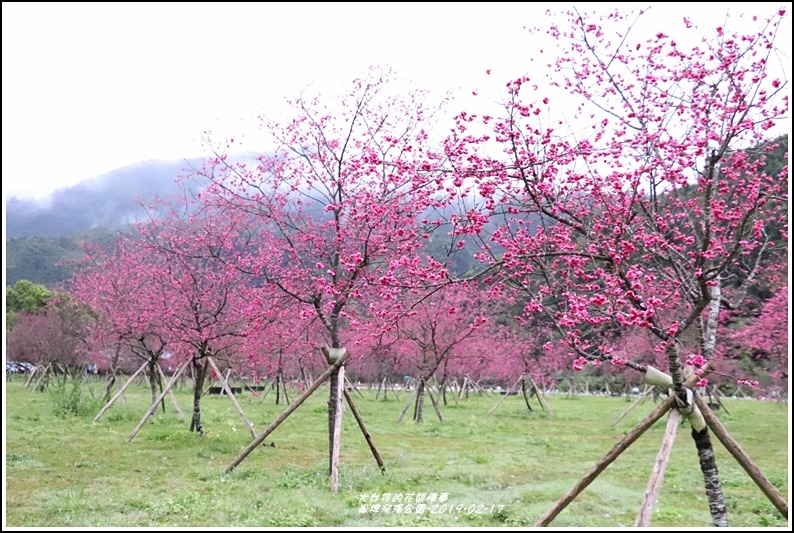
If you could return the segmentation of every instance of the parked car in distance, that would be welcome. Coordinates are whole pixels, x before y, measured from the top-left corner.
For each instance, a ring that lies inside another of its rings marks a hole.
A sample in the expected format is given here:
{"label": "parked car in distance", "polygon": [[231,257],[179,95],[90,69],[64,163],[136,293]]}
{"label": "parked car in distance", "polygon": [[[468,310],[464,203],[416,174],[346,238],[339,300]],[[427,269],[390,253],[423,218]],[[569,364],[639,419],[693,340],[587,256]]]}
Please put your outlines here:
{"label": "parked car in distance", "polygon": [[22,373],[31,372],[35,365],[28,363],[22,363],[14,362],[8,361],[10,362],[6,362],[6,373]]}

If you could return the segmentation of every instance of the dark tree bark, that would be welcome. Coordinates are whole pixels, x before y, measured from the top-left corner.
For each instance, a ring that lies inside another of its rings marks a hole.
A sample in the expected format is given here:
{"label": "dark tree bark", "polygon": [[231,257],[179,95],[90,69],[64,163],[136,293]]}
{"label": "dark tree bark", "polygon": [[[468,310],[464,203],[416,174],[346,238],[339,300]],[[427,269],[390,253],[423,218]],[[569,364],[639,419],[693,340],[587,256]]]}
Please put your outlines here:
{"label": "dark tree bark", "polygon": [[444,375],[440,384],[441,397],[443,402],[443,405],[445,406],[449,405],[447,403],[446,390],[448,382],[448,376]]}
{"label": "dark tree bark", "polygon": [[112,396],[112,389],[115,383],[116,379],[115,368],[111,367],[109,371],[108,377],[104,394],[103,399],[104,404],[107,404],[110,400]]}
{"label": "dark tree bark", "polygon": [[108,371],[108,378],[103,399],[105,404],[109,402],[112,397],[112,389],[115,383],[117,377],[116,375],[116,371],[121,350],[119,346],[117,345],[112,359],[111,359]]}
{"label": "dark tree bark", "polygon": [[148,366],[147,370],[149,381],[151,393],[151,400],[152,404],[156,401],[159,396],[157,386],[158,382],[158,378],[155,366],[156,364],[156,358],[150,358],[148,362]]}
{"label": "dark tree bark", "polygon": [[[529,397],[527,393],[527,389],[526,384],[524,379],[522,379],[521,382],[522,393],[527,407],[531,413],[532,409],[529,401]],[[505,392],[507,393],[511,392],[509,390]]]}
{"label": "dark tree bark", "polygon": [[703,475],[706,493],[712,518],[712,522],[715,527],[728,527],[727,512],[724,499],[713,449],[707,427],[699,432],[692,430],[692,437],[695,442],[698,454],[701,470]]}
{"label": "dark tree bark", "polygon": [[194,358],[192,363],[194,368],[194,386],[193,415],[191,421],[190,432],[194,431],[203,437],[204,435],[201,419],[200,402],[201,398],[208,365],[206,359],[198,359]]}
{"label": "dark tree bark", "polygon": [[417,422],[423,422],[423,415],[424,393],[425,383],[424,379],[420,379],[417,386],[417,392],[416,405],[414,415],[414,420]]}

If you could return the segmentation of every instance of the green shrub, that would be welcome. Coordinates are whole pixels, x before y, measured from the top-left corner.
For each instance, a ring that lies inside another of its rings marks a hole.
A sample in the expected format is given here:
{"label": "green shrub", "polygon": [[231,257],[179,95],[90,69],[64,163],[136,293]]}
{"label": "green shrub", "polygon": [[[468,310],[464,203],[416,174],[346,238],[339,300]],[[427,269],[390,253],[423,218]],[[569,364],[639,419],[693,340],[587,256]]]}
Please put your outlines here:
{"label": "green shrub", "polygon": [[94,398],[83,389],[82,379],[72,376],[60,380],[56,380],[54,386],[50,387],[49,391],[54,405],[54,412],[57,417],[62,418],[69,416],[86,416],[93,415],[102,407],[101,400]]}

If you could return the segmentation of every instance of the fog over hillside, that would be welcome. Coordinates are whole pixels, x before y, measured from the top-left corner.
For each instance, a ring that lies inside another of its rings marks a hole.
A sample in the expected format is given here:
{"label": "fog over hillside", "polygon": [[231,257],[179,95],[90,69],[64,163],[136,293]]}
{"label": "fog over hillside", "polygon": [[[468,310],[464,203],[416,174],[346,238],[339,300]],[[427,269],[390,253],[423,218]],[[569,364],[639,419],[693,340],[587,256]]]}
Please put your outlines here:
{"label": "fog over hillside", "polygon": [[[156,196],[169,197],[181,192],[183,183],[177,183],[176,178],[190,168],[200,168],[202,159],[174,161],[147,161],[115,170],[100,176],[57,191],[45,199],[35,200],[12,198],[5,203],[6,237],[11,238],[35,235],[42,236],[68,236],[93,228],[117,229],[145,215],[137,200],[147,200]],[[193,191],[198,187],[191,184]]]}

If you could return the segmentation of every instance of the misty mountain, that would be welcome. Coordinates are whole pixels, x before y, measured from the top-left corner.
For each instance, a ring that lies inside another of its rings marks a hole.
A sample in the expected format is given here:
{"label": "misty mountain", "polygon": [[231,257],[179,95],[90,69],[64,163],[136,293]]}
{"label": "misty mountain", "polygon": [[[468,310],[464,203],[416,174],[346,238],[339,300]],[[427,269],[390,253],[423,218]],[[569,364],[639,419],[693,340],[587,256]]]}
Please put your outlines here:
{"label": "misty mountain", "polygon": [[[202,160],[198,159],[171,161],[150,161],[124,167],[67,188],[61,189],[43,200],[10,199],[5,203],[6,239],[30,236],[62,237],[75,235],[95,228],[120,229],[145,215],[143,208],[139,205],[138,200],[148,201],[156,196],[170,197],[181,193],[182,184],[175,181],[188,168],[200,168]],[[191,183],[191,189],[194,193],[198,186]]]}

